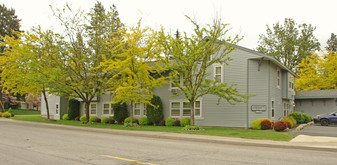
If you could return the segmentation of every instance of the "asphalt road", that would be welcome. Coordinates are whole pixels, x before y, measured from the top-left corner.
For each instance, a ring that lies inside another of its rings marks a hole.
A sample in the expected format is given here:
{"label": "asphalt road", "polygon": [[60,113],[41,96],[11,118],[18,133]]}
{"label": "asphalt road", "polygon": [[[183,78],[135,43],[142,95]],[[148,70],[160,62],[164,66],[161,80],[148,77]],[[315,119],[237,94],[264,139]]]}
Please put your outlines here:
{"label": "asphalt road", "polygon": [[9,165],[60,165],[95,164],[99,165],[112,164],[120,164],[124,165],[139,164],[206,164],[232,164],[236,165],[267,164],[279,165],[304,164],[331,164],[335,165],[337,161],[336,152],[315,151],[307,150],[287,149],[258,147],[238,145],[233,145],[175,140],[144,137],[137,137],[125,135],[115,135],[108,132],[97,131],[89,131],[73,129],[67,129],[63,127],[51,126],[17,122],[10,122],[7,120],[0,120],[0,164]]}
{"label": "asphalt road", "polygon": [[311,125],[304,127],[302,130],[298,131],[293,131],[292,134],[304,135],[317,136],[337,137],[337,125],[322,126],[320,125]]}

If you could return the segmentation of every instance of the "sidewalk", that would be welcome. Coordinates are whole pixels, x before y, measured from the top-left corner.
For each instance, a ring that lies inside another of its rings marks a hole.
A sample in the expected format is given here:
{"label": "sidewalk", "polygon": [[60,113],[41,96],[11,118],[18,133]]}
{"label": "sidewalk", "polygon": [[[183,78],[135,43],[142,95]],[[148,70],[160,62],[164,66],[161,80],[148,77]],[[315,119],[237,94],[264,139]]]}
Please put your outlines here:
{"label": "sidewalk", "polygon": [[[280,141],[262,140],[248,139],[228,137],[216,136],[203,135],[187,134],[183,134],[163,132],[139,131],[120,130],[85,127],[69,126],[65,125],[61,125],[42,123],[22,121],[13,120],[5,119],[8,122],[24,123],[27,125],[48,127],[52,127],[62,129],[89,131],[103,133],[110,133],[116,135],[137,136],[142,137],[155,138],[177,140],[183,140],[199,142],[216,143],[222,144],[251,146],[262,147],[280,148],[291,149],[315,150],[324,151],[337,152],[337,138],[330,137],[299,135],[295,138],[288,142]],[[0,121],[4,119],[2,118],[0,118]]]}

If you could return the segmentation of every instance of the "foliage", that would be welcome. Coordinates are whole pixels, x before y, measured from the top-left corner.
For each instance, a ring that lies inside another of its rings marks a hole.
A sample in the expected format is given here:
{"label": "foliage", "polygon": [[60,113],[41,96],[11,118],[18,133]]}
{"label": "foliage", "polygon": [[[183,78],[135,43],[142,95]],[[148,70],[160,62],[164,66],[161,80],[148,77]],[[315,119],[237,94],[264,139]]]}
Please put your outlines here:
{"label": "foliage", "polygon": [[335,52],[334,54],[330,53],[323,52],[319,54],[317,53],[312,53],[312,55],[307,57],[304,59],[302,61],[298,66],[300,69],[296,72],[300,79],[296,79],[295,84],[296,89],[299,90],[318,90],[333,89],[337,89],[337,53]]}
{"label": "foliage", "polygon": [[102,68],[105,74],[112,72],[116,73],[109,80],[111,86],[108,90],[114,91],[112,94],[115,102],[129,103],[131,111],[129,116],[133,117],[133,109],[134,103],[142,103],[151,105],[150,101],[153,96],[152,88],[161,86],[161,85],[166,83],[166,76],[162,74],[166,70],[162,65],[164,59],[161,55],[162,51],[157,39],[157,32],[155,32],[149,28],[141,28],[140,20],[136,26],[130,28],[127,32],[126,30],[122,31],[123,42],[114,40],[108,44],[112,44],[117,45],[108,50],[115,54],[117,58],[104,58],[104,63],[101,63],[100,68]]}
{"label": "foliage", "polygon": [[69,115],[68,114],[64,114],[62,118],[64,120],[70,120]]}
{"label": "foliage", "polygon": [[2,115],[2,117],[9,118],[11,117],[11,114],[8,112],[3,112]]}
{"label": "foliage", "polygon": [[184,118],[180,121],[180,125],[183,127],[188,126],[186,125],[190,125],[190,118]]}
{"label": "foliage", "polygon": [[96,116],[90,116],[89,121],[92,122],[96,122],[97,118],[98,119],[100,118]]}
{"label": "foliage", "polygon": [[149,125],[149,121],[147,117],[143,117],[139,119],[139,125]]}
{"label": "foliage", "polygon": [[283,131],[287,128],[287,124],[286,121],[278,121],[274,123],[274,130],[277,131]]}
{"label": "foliage", "polygon": [[115,103],[117,104],[113,104],[114,115],[114,119],[119,123],[122,123],[128,116],[128,112],[126,103],[120,104],[122,103]]}
{"label": "foliage", "polygon": [[161,120],[158,124],[158,126],[165,126],[166,121],[165,120]]}
{"label": "foliage", "polygon": [[10,107],[7,112],[11,114],[11,117],[14,117],[15,115],[13,112],[13,111]]}
{"label": "foliage", "polygon": [[297,124],[301,124],[304,123],[304,118],[301,113],[297,112],[293,112],[288,115],[291,116],[296,120]]}
{"label": "foliage", "polygon": [[109,124],[115,124],[115,120],[113,119],[109,119]]}
{"label": "foliage", "polygon": [[272,127],[272,122],[269,120],[265,120],[261,121],[261,122],[260,126],[261,124],[261,129],[264,130],[273,128]]}
{"label": "foliage", "polygon": [[131,124],[130,122],[126,122],[128,123],[124,123],[124,127],[137,127],[140,126],[136,123]]}
{"label": "foliage", "polygon": [[[12,8],[7,8],[4,4],[0,4],[0,14],[1,12],[0,20],[1,24],[0,29],[0,37],[9,36],[19,37],[14,33],[13,35],[13,31],[20,31],[20,20],[15,13],[15,10]],[[4,46],[0,46],[0,54],[5,51],[6,47]],[[1,38],[0,39],[0,43],[5,42],[7,41]]]}
{"label": "foliage", "polygon": [[105,123],[105,124],[109,122],[109,118],[108,117],[104,117],[101,119],[101,123]]}
{"label": "foliage", "polygon": [[0,117],[2,117],[2,112],[0,112]]}
{"label": "foliage", "polygon": [[70,98],[68,101],[68,115],[71,120],[72,120],[76,117],[80,115],[80,103],[77,99],[73,98]]}
{"label": "foliage", "polygon": [[302,116],[304,117],[304,123],[307,123],[312,121],[313,120],[311,116],[309,114],[303,113],[302,112]]}
{"label": "foliage", "polygon": [[290,127],[288,128],[294,128],[292,127],[296,126],[297,122],[295,118],[293,117],[295,116],[289,116],[282,118],[281,121],[288,121],[290,123]]}
{"label": "foliage", "polygon": [[153,106],[150,105],[146,106],[147,113],[146,115],[148,118],[149,122],[154,124],[155,125],[159,123],[163,118],[163,109],[162,102],[159,96],[153,95],[152,100],[151,98],[150,102]]}
{"label": "foliage", "polygon": [[80,119],[81,123],[82,122],[86,121],[86,116],[81,116]]}
{"label": "foliage", "polygon": [[194,105],[197,99],[207,94],[212,94],[219,97],[218,104],[222,98],[223,99],[230,103],[241,102],[246,101],[248,95],[243,95],[239,93],[234,83],[230,85],[217,80],[216,78],[209,74],[209,68],[213,66],[216,63],[223,65],[228,64],[231,58],[226,55],[235,50],[234,44],[235,44],[242,39],[237,35],[233,37],[228,37],[228,24],[224,24],[220,19],[213,20],[214,24],[203,27],[198,24],[189,17],[186,16],[194,26],[193,35],[192,33],[189,37],[186,32],[182,37],[178,35],[174,36],[169,33],[167,36],[162,29],[160,37],[160,41],[164,49],[164,54],[168,56],[167,59],[174,59],[172,60],[168,60],[167,66],[170,71],[171,69],[172,84],[180,89],[180,92],[173,96],[184,95],[191,105],[191,114],[190,118],[192,127],[194,124]]}
{"label": "foliage", "polygon": [[263,120],[267,120],[270,121],[271,124],[272,122],[270,119],[266,118],[259,118],[255,120],[251,123],[253,129],[260,130],[261,130],[261,123]]}
{"label": "foliage", "polygon": [[174,124],[176,120],[172,118],[168,118],[165,122],[165,125],[168,126],[174,126]]}
{"label": "foliage", "polygon": [[183,130],[188,131],[193,131],[204,130],[198,126],[193,126],[187,125],[185,126],[184,126]]}
{"label": "foliage", "polygon": [[309,24],[297,24],[293,19],[289,18],[285,18],[283,25],[278,22],[272,26],[272,30],[267,24],[267,30],[265,36],[264,34],[260,35],[259,44],[257,48],[259,52],[273,56],[285,66],[290,69],[295,69],[297,65],[301,62],[301,60],[310,55],[310,52],[320,49],[320,44],[313,34],[316,28]]}
{"label": "foliage", "polygon": [[180,124],[180,120],[176,120],[174,123],[174,126],[182,126]]}
{"label": "foliage", "polygon": [[[124,121],[124,123],[131,123],[131,117],[127,117]],[[135,123],[137,123],[136,120],[137,119],[133,117],[133,118],[132,122]]]}
{"label": "foliage", "polygon": [[333,33],[331,33],[331,37],[327,40],[327,46],[325,48],[329,51],[331,52],[329,53],[335,54],[337,49],[337,36]]}

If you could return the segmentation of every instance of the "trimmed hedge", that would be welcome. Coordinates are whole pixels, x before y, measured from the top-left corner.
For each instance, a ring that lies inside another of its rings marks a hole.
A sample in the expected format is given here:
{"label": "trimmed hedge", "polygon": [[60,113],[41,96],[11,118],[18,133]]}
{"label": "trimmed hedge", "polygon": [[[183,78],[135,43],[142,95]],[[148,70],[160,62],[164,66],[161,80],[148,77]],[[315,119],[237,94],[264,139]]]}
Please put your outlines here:
{"label": "trimmed hedge", "polygon": [[86,120],[86,116],[81,116],[80,119],[80,121],[85,122]]}
{"label": "trimmed hedge", "polygon": [[309,114],[303,113],[302,112],[302,116],[304,117],[304,122],[307,123],[312,121],[313,120],[311,116]]}
{"label": "trimmed hedge", "polygon": [[162,102],[159,96],[153,95],[153,97],[150,101],[151,104],[155,106],[156,107],[150,106],[152,105],[147,105],[146,110],[147,110],[147,114],[146,115],[148,119],[149,123],[153,123],[155,125],[159,123],[163,118],[163,109]]}
{"label": "trimmed hedge", "polygon": [[9,118],[11,117],[11,113],[7,112],[3,112],[5,113],[2,113],[2,117]]}
{"label": "trimmed hedge", "polygon": [[272,122],[269,120],[265,120],[261,121],[261,129],[264,130],[271,129],[272,127]]}
{"label": "trimmed hedge", "polygon": [[147,117],[143,117],[139,119],[139,125],[149,125],[149,121]]}
{"label": "trimmed hedge", "polygon": [[271,124],[272,122],[270,119],[266,118],[259,118],[255,120],[251,123],[253,129],[260,130],[261,130],[261,122],[264,120],[269,120]]}
{"label": "trimmed hedge", "polygon": [[281,121],[288,121],[290,123],[290,127],[288,128],[292,128],[296,126],[297,125],[297,121],[295,120],[293,116],[288,116],[283,118],[282,117]]}
{"label": "trimmed hedge", "polygon": [[165,125],[168,126],[173,126],[176,120],[172,118],[169,118],[165,121]]}
{"label": "trimmed hedge", "polygon": [[68,115],[69,114],[64,114],[62,118],[64,120],[70,120],[70,119]]}
{"label": "trimmed hedge", "polygon": [[[131,117],[127,117],[124,121],[124,123],[130,123],[131,121]],[[136,117],[135,119],[133,116],[133,123],[137,123]]]}
{"label": "trimmed hedge", "polygon": [[108,117],[104,117],[101,119],[101,123],[105,124],[109,122],[109,118]]}
{"label": "trimmed hedge", "polygon": [[190,118],[184,118],[180,121],[180,125],[183,127],[188,126],[186,125],[190,125]]}
{"label": "trimmed hedge", "polygon": [[128,117],[128,113],[127,106],[125,103],[121,104],[117,103],[118,104],[113,104],[114,115],[114,119],[119,123],[121,123]]}
{"label": "trimmed hedge", "polygon": [[287,128],[287,124],[286,121],[276,121],[278,122],[274,123],[274,130],[277,131],[283,131]]}
{"label": "trimmed hedge", "polygon": [[[97,122],[98,119],[100,119],[96,116],[90,116],[89,121],[92,122]],[[100,122],[100,121],[99,120],[99,122]]]}
{"label": "trimmed hedge", "polygon": [[67,112],[68,110],[68,116],[70,120],[74,120],[76,117],[80,115],[80,103],[77,99],[71,98],[68,101],[68,107]]}
{"label": "trimmed hedge", "polygon": [[304,117],[300,114],[302,113],[297,112],[293,112],[289,114],[289,116],[293,116],[297,123],[300,124],[304,123]]}

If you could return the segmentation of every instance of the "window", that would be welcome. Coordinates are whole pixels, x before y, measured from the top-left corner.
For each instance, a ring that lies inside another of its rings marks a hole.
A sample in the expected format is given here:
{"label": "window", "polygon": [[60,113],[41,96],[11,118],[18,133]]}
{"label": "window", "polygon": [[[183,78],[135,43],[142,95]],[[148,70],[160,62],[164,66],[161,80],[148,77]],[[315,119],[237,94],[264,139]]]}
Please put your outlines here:
{"label": "window", "polygon": [[103,105],[103,114],[106,115],[113,115],[114,113],[113,108],[113,104],[105,103]]}
{"label": "window", "polygon": [[140,103],[135,103],[134,114],[135,115],[140,115]]}
{"label": "window", "polygon": [[[189,117],[191,114],[191,106],[189,102],[187,101],[173,101],[175,102],[171,102],[171,116],[174,117]],[[194,113],[195,117],[201,117],[201,103],[200,101],[196,101],[194,105]]]}
{"label": "window", "polygon": [[95,103],[91,103],[90,106],[90,114],[95,115],[97,114],[97,104]]}
{"label": "window", "polygon": [[148,105],[144,104],[142,105],[144,105],[143,108],[143,115],[145,115],[145,117],[147,113],[146,106]]}
{"label": "window", "polygon": [[288,116],[290,107],[290,104],[284,103],[284,117]]}
{"label": "window", "polygon": [[275,114],[274,101],[271,101],[271,116],[272,118],[276,115]]}
{"label": "window", "polygon": [[280,88],[281,80],[281,73],[279,68],[277,68],[277,88]]}
{"label": "window", "polygon": [[289,88],[290,90],[294,90],[294,76],[293,76],[289,74],[289,83],[288,81],[289,85]]}
{"label": "window", "polygon": [[171,102],[171,116],[180,116],[180,102]]}
{"label": "window", "polygon": [[222,82],[222,78],[223,80],[222,75],[222,66],[218,65],[219,66],[215,66],[214,69],[214,80],[220,82]]}
{"label": "window", "polygon": [[59,114],[59,105],[60,104],[56,103],[55,108],[56,108],[55,113],[58,114]]}

